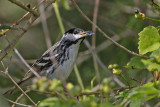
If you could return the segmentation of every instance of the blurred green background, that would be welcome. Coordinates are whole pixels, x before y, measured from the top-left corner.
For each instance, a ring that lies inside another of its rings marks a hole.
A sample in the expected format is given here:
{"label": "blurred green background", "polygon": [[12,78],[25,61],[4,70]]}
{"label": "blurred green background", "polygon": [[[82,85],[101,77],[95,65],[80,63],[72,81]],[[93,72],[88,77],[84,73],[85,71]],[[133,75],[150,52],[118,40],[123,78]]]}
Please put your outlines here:
{"label": "blurred green background", "polygon": [[[150,21],[142,21],[134,18],[134,10],[138,9],[149,17],[158,18],[160,13],[151,6],[150,0],[100,0],[100,2],[97,21],[97,25],[107,34],[111,37],[119,37],[118,43],[133,51],[138,53],[138,33],[146,26],[151,25],[158,26],[158,24]],[[25,34],[18,43],[16,47],[24,58],[31,64],[43,54],[47,48],[44,35],[42,28],[42,25],[39,18]],[[97,30],[96,37],[96,50],[98,55],[101,60],[106,66],[116,63],[121,67],[125,66],[133,56],[116,46],[112,44],[107,46],[108,42],[106,38],[104,37]],[[90,82],[95,76],[95,72],[94,68],[92,55],[90,53],[85,54],[88,50],[86,46],[83,43],[80,48],[79,55],[76,63],[77,63],[80,74],[85,87],[90,87]],[[63,6],[61,2],[59,2],[59,8],[65,29],[66,30],[70,29],[72,26],[84,29],[85,30],[92,30],[92,25],[86,21],[78,11],[74,8],[69,0],[68,1],[71,8],[70,10],[66,10]],[[0,0],[0,24],[11,25],[14,23],[26,13],[26,11],[15,5],[6,0]],[[23,75],[29,70],[25,66],[15,54],[14,52],[10,52],[8,56],[3,59],[4,65],[9,67],[9,72],[14,79],[17,80],[23,77]],[[46,11],[47,22],[51,39],[52,44],[55,44],[60,38],[57,37],[61,36],[60,30],[55,13],[51,5]],[[133,70],[131,71],[126,71],[125,68],[123,74],[127,77],[130,84],[135,84],[135,81],[133,81],[129,78],[132,77],[141,81],[147,81],[147,79],[150,75],[149,73],[144,71],[138,72]],[[88,17],[93,20],[94,0],[76,0],[76,1],[80,7]],[[14,84],[5,76],[2,73],[0,76],[0,89],[2,92]],[[11,40],[18,34],[19,30],[11,30],[6,33],[7,37]],[[8,44],[4,37],[0,37],[0,50],[3,50]],[[71,82],[74,84],[78,84],[77,79],[73,71],[67,81]],[[31,0],[19,0],[25,4],[30,3],[32,8],[38,2]],[[99,66],[99,70],[101,78],[108,77],[107,73]],[[22,27],[28,18],[19,25],[15,27],[17,28]],[[13,96],[9,99],[15,99],[19,93],[18,93]],[[91,43],[91,37],[86,39]],[[4,70],[1,64],[0,66],[0,70]],[[36,100],[40,100],[44,98],[43,96]],[[33,99],[37,94],[32,94]],[[121,77],[120,80],[125,82]],[[26,100],[25,98],[21,101]]]}

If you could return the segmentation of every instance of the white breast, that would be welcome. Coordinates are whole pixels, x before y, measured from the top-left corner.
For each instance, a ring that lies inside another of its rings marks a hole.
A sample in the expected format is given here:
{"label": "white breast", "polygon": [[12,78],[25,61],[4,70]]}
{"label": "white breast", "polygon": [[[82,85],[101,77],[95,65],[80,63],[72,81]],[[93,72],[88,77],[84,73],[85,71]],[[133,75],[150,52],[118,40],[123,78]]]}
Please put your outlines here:
{"label": "white breast", "polygon": [[67,79],[71,72],[73,68],[74,64],[74,63],[76,60],[79,48],[80,42],[82,41],[78,41],[78,43],[72,45],[68,48],[69,50],[69,59],[65,61],[64,61],[63,65],[60,65],[58,69],[54,71],[55,72],[51,75],[48,75],[49,80],[50,79],[57,78],[62,78],[59,76],[63,76],[64,79]]}

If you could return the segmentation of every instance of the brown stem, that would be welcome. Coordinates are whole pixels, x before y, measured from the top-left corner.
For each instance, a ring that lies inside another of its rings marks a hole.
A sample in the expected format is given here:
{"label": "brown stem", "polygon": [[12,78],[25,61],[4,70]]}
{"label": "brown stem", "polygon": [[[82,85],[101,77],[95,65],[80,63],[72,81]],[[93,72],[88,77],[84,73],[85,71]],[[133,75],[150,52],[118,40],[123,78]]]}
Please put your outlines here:
{"label": "brown stem", "polygon": [[29,8],[24,5],[19,1],[15,0],[7,0],[13,3],[27,11],[31,13],[35,16],[39,16],[38,12],[34,10]]}

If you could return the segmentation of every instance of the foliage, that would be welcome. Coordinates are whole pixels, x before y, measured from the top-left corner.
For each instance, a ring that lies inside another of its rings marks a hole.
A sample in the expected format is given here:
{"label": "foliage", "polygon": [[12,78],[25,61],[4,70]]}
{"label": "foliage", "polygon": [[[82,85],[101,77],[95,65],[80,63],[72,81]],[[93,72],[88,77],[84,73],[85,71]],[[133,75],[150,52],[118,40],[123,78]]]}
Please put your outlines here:
{"label": "foliage", "polygon": [[[80,53],[77,60],[77,65],[75,68],[76,72],[71,74],[67,81],[61,81],[56,79],[52,80],[49,80],[43,76],[41,79],[37,78],[33,79],[31,88],[32,92],[27,94],[36,102],[40,101],[38,104],[39,107],[75,107],[80,106],[89,107],[87,106],[96,107],[121,107],[125,106],[134,107],[139,107],[147,105],[154,106],[159,103],[160,91],[160,82],[159,78],[160,68],[160,45],[159,24],[158,22],[160,6],[152,0],[152,5],[147,1],[136,1],[130,0],[126,2],[126,0],[116,1],[118,0],[101,0],[99,5],[97,17],[97,24],[104,32],[102,34],[99,32],[96,33],[96,41],[95,51],[101,62],[98,67],[98,70],[94,70],[94,65],[91,58],[92,56],[84,44],[81,44]],[[12,27],[7,23],[16,23],[18,18],[20,18],[24,12],[21,8],[14,7],[13,5],[6,3],[6,1],[0,1],[0,14],[1,12],[0,21],[4,22],[0,26],[0,47],[0,53],[9,47],[5,48],[9,41],[12,41],[16,34],[21,29],[27,32],[20,42],[15,46],[29,63],[41,56],[45,49],[46,50],[44,41],[43,32],[40,22],[36,22],[28,32],[20,26],[24,26],[25,21],[32,19],[25,18],[18,26]],[[61,37],[65,30],[75,26],[81,28],[88,30],[91,30],[93,26],[90,25],[75,8],[71,6],[71,2],[67,0],[57,0],[54,5],[53,3],[54,15],[52,9],[46,9],[45,12],[47,19],[48,29],[51,34],[52,43],[55,43]],[[9,74],[16,78],[23,77],[22,72],[26,71],[23,65],[15,55],[11,52],[10,56],[4,58],[0,66],[0,70],[4,72],[5,68],[9,68]],[[95,9],[96,6],[92,6],[97,2],[91,0],[77,1],[77,3],[84,12],[91,19],[95,13],[91,11]],[[6,88],[11,86],[10,80],[2,75],[1,74],[0,88],[6,91]],[[5,97],[14,101],[20,96],[19,91],[14,93],[14,95],[6,95]],[[108,34],[114,42],[117,41],[115,46],[101,35],[103,34],[104,33]],[[26,97],[22,97],[19,103],[30,105],[32,104]],[[35,4],[38,9],[37,2],[32,0],[28,1],[23,0],[21,2]],[[122,45],[128,49],[141,54],[135,54],[131,51],[123,51]],[[141,8],[142,12],[138,10],[135,11],[135,16],[132,14],[135,7]],[[100,71],[100,80],[98,80],[96,71]],[[6,42],[4,34],[7,34],[8,38]],[[5,101],[0,100],[0,104]],[[113,74],[109,74],[110,70]],[[116,46],[118,43],[119,47]],[[6,14],[4,14],[4,10]]]}
{"label": "foliage", "polygon": [[[158,80],[156,83],[152,83],[150,82],[145,84],[145,85],[134,88],[125,93],[121,92],[119,93],[121,94],[116,97],[119,98],[121,97],[124,98],[122,102],[121,101],[121,105],[125,104],[127,101],[131,101],[135,103],[134,107],[135,106],[138,105],[136,106],[140,107],[141,104],[143,104],[141,103],[147,101],[154,98],[158,98],[160,94],[159,86],[160,84]],[[158,89],[155,87],[158,86]],[[132,106],[134,105],[132,104],[131,104]]]}
{"label": "foliage", "polygon": [[157,29],[153,26],[149,26],[145,28],[144,29],[144,30],[139,33],[139,37],[140,35],[139,40],[139,44],[138,42],[139,46],[139,50],[140,54],[146,54],[147,52],[151,52],[158,49],[160,46],[160,38],[159,34],[158,29]]}
{"label": "foliage", "polygon": [[[44,77],[40,79],[35,78],[33,82],[32,89],[35,90],[39,91],[43,93],[47,93],[53,96],[53,97],[46,98],[46,99],[40,102],[39,106],[42,107],[46,106],[49,107],[58,107],[56,106],[68,107],[82,105],[85,107],[91,106],[94,107],[102,106],[102,107],[106,105],[112,106],[114,106],[110,103],[104,98],[103,97],[108,97],[109,87],[109,82],[111,82],[107,79],[104,79],[100,88],[98,92],[103,94],[103,96],[102,98],[98,95],[94,95],[94,93],[89,95],[85,94],[83,95],[79,95],[80,92],[81,94],[81,88],[79,86],[75,86],[71,83],[67,83],[66,86],[67,87],[62,88],[63,86],[60,81],[61,80],[52,79],[54,80],[48,80],[48,79]],[[90,90],[92,89],[86,89],[82,92],[85,93],[87,93],[92,92],[94,92]],[[97,103],[101,101],[102,100],[106,100],[106,102],[101,104],[102,103]],[[80,102],[82,103],[77,102],[76,100],[82,101]]]}

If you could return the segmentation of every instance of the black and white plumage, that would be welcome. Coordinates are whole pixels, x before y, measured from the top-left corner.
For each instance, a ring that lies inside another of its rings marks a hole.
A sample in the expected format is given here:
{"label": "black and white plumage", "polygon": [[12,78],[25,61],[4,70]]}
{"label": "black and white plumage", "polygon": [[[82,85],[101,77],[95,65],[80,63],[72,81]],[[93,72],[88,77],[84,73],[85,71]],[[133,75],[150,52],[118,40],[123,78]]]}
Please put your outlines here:
{"label": "black and white plumage", "polygon": [[[73,66],[77,56],[80,44],[86,36],[90,36],[94,34],[93,32],[89,31],[85,31],[79,28],[73,28],[69,30],[62,36],[61,40],[54,45],[45,52],[32,66],[32,67],[36,72],[42,76],[45,76],[50,79],[58,78],[59,79],[61,75],[64,78],[62,79],[67,79],[71,72],[73,68]],[[19,85],[30,78],[34,76],[30,70],[19,83],[18,81],[18,83]]]}
{"label": "black and white plumage", "polygon": [[[57,78],[61,75],[63,76],[63,78],[67,79],[72,70],[73,66],[77,56],[80,44],[85,37],[86,36],[94,35],[93,34],[93,32],[87,31],[85,31],[79,28],[74,28],[72,29],[71,29],[64,34],[60,41],[53,46],[44,53],[41,58],[37,60],[33,67],[35,67],[37,72],[41,75],[43,75],[50,79]],[[62,72],[61,74],[59,73],[60,71]]]}

